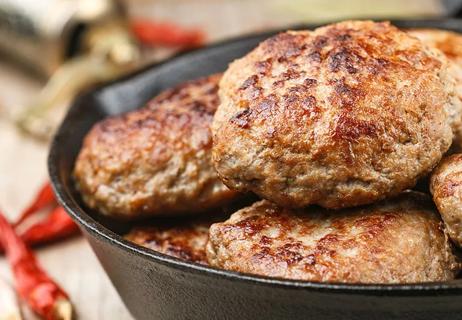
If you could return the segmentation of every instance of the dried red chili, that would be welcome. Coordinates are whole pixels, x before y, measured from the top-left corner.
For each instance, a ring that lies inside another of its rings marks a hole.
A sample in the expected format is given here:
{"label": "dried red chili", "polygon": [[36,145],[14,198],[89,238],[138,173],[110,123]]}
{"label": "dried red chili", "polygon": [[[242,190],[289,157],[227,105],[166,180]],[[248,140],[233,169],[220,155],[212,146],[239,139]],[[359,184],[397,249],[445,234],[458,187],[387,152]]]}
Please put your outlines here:
{"label": "dried red chili", "polygon": [[[38,245],[51,242],[77,234],[79,230],[77,226],[67,214],[62,207],[55,207],[53,211],[42,220],[34,224],[24,231],[20,236],[27,245],[32,246]],[[17,226],[36,213],[47,207],[57,204],[51,185],[48,181],[43,186],[33,201],[26,210],[24,210],[17,222],[13,225]]]}
{"label": "dried red chili", "polygon": [[172,23],[164,22],[156,22],[140,19],[142,20],[135,20],[132,24],[132,29],[135,35],[141,43],[151,46],[175,46],[185,48],[192,48],[201,46],[204,44],[205,36],[201,30],[197,29],[186,29]]}
{"label": "dried red chili", "polygon": [[47,216],[42,220],[34,224],[24,231],[20,236],[25,243],[30,246],[40,245],[51,242],[70,237],[79,233],[79,229],[77,225],[62,207],[57,207]]}
{"label": "dried red chili", "polygon": [[36,196],[33,201],[21,214],[15,225],[16,226],[20,224],[25,220],[38,211],[43,209],[56,203],[55,196],[52,189],[51,184],[47,181],[42,187]]}
{"label": "dried red chili", "polygon": [[45,319],[50,320],[60,319],[63,320],[72,318],[72,306],[67,295],[46,273],[39,265],[34,255],[24,242],[15,232],[13,228],[0,211],[0,243],[3,245],[15,279],[17,292],[22,299],[24,299],[33,311]]}

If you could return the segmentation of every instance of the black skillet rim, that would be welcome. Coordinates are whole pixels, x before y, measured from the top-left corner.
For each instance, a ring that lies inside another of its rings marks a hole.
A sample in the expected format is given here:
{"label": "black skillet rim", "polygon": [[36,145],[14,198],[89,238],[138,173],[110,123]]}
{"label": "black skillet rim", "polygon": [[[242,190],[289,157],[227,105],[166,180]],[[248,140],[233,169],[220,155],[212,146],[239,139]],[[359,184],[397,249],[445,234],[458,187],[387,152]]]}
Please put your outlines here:
{"label": "black skillet rim", "polygon": [[[373,284],[357,284],[327,283],[291,280],[253,275],[229,271],[189,262],[159,253],[137,245],[126,240],[122,237],[96,221],[81,208],[77,202],[71,195],[65,183],[61,178],[59,166],[61,149],[68,126],[68,122],[72,122],[73,114],[77,112],[77,106],[83,103],[97,93],[108,88],[113,84],[127,81],[140,74],[173,62],[177,59],[200,54],[204,51],[218,47],[229,45],[235,42],[265,35],[269,36],[281,30],[275,30],[261,33],[253,34],[224,41],[190,52],[177,55],[162,62],[148,66],[136,72],[98,87],[77,97],[71,106],[55,136],[51,144],[48,160],[48,169],[54,191],[59,202],[74,219],[92,235],[106,242],[130,253],[155,262],[190,273],[197,273],[215,278],[221,278],[256,285],[261,285],[290,290],[306,290],[337,294],[347,293],[352,294],[378,296],[433,296],[462,295],[462,281],[409,284],[400,285],[396,284],[381,285]],[[454,19],[445,19],[419,20],[391,20],[392,23],[404,28],[436,28],[462,31],[462,20]],[[314,28],[324,24],[326,23],[291,27],[291,29]]]}

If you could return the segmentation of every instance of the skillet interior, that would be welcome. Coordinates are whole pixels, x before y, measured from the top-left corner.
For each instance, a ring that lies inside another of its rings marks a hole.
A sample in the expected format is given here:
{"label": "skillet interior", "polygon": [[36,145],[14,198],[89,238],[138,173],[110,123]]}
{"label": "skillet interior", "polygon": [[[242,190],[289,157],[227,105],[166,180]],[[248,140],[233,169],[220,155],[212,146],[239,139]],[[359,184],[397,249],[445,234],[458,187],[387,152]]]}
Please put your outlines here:
{"label": "skillet interior", "polygon": [[[108,116],[134,109],[142,105],[159,92],[181,82],[224,70],[229,62],[253,49],[259,42],[278,31],[272,31],[267,33],[231,40],[173,58],[161,64],[151,66],[134,74],[97,88],[78,97],[73,104],[56,135],[52,144],[48,162],[50,176],[59,201],[79,224],[101,260],[104,253],[98,251],[96,243],[103,243],[116,252],[123,251],[125,256],[134,256],[148,264],[162,265],[167,268],[190,275],[195,274],[218,281],[222,279],[252,286],[263,286],[272,288],[304,290],[323,293],[353,294],[363,296],[393,296],[397,297],[428,296],[454,296],[462,295],[462,280],[440,283],[405,285],[364,285],[332,284],[276,279],[230,272],[183,261],[143,248],[124,240],[120,235],[127,230],[127,224],[115,222],[97,215],[84,206],[72,182],[71,174],[74,162],[82,143],[82,139],[94,123]],[[462,32],[462,20],[409,20],[407,21],[392,21],[395,25],[405,28],[421,27],[446,29]],[[111,266],[102,261],[103,265],[123,297],[122,289],[112,274]],[[126,301],[133,314],[140,318],[145,318],[145,314],[132,309]],[[311,29],[318,25],[304,25],[292,29],[306,28]]]}

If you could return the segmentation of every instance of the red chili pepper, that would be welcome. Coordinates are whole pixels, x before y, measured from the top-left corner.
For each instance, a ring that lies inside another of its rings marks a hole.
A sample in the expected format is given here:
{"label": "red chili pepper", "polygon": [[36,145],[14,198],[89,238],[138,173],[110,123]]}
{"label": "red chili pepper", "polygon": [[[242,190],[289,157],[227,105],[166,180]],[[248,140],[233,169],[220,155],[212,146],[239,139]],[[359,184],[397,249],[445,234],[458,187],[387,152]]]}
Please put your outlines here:
{"label": "red chili pepper", "polygon": [[[27,229],[20,235],[24,242],[29,246],[35,246],[51,242],[77,234],[79,230],[77,226],[68,215],[62,207],[55,207],[53,211],[42,220],[34,224]],[[21,215],[18,221],[14,224],[16,228],[19,225],[31,216],[46,207],[57,204],[52,188],[48,181],[41,189],[32,203]]]}
{"label": "red chili pepper", "polygon": [[185,29],[175,24],[166,22],[154,22],[146,20],[135,20],[132,24],[132,29],[135,35],[141,43],[151,46],[175,46],[185,48],[192,48],[202,46],[204,43],[205,35],[200,29]]}
{"label": "red chili pepper", "polygon": [[[28,247],[33,247],[53,242],[79,234],[79,229],[77,225],[62,207],[57,207],[45,218],[32,225],[19,235]],[[4,251],[0,245],[0,253]]]}
{"label": "red chili pepper", "polygon": [[30,246],[40,245],[69,237],[79,233],[79,229],[77,225],[62,207],[57,207],[44,219],[34,224],[21,234],[20,236],[25,243]]}
{"label": "red chili pepper", "polygon": [[46,273],[39,265],[33,252],[28,248],[24,242],[15,232],[13,228],[0,211],[0,241],[4,248],[15,279],[17,292],[21,298],[25,300],[33,311],[45,319],[50,320],[58,319],[63,320],[72,318],[72,306],[67,295]]}
{"label": "red chili pepper", "polygon": [[17,226],[33,214],[38,211],[46,207],[51,205],[56,204],[55,196],[52,189],[51,185],[48,181],[40,190],[33,201],[29,206],[29,207],[24,210],[17,221],[14,225]]}

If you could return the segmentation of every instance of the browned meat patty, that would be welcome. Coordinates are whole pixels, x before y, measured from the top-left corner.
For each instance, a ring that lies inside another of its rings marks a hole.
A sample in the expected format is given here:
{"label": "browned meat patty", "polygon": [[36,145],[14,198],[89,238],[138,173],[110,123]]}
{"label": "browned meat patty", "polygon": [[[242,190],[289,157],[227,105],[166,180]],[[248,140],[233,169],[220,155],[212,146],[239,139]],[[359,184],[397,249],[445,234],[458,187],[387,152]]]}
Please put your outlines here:
{"label": "browned meat patty", "polygon": [[186,221],[173,221],[169,224],[164,223],[158,226],[153,225],[133,228],[125,237],[125,239],[158,252],[185,260],[203,264],[207,264],[205,249],[208,238],[209,228],[213,221],[210,219],[193,220],[189,219]]}
{"label": "browned meat patty", "polygon": [[187,217],[164,218],[151,220],[148,225],[140,225],[133,227],[131,231],[125,235],[125,239],[158,252],[185,260],[203,264],[207,264],[205,249],[208,238],[209,228],[213,223],[224,221],[229,218],[230,214],[241,208],[248,206],[256,201],[255,197],[248,195],[243,197],[231,204],[214,210],[213,214],[206,214],[199,216]]}
{"label": "browned meat patty", "polygon": [[350,21],[331,25],[312,31],[291,31],[280,34],[263,42],[249,54],[231,64],[220,82],[220,105],[215,115],[212,130],[214,136],[213,159],[216,169],[226,185],[237,190],[249,190],[282,206],[299,207],[316,204],[329,208],[349,207],[369,203],[395,195],[415,185],[417,179],[430,172],[450,146],[453,137],[449,118],[445,111],[453,103],[461,103],[455,98],[454,79],[448,71],[449,62],[438,50],[427,47],[419,40],[386,23]]}
{"label": "browned meat patty", "polygon": [[[459,100],[462,98],[462,35],[454,32],[444,30],[432,29],[414,29],[408,31],[408,33],[420,39],[425,43],[442,51],[451,62],[449,70],[456,80],[456,89]],[[462,151],[462,104],[455,103],[450,105],[453,107],[446,111],[451,118],[451,121],[454,133],[453,149],[457,151]]]}
{"label": "browned meat patty", "polygon": [[433,206],[429,197],[419,193],[405,193],[397,198],[366,207],[347,209],[335,212],[317,207],[300,210],[283,209],[265,200],[235,212],[227,222],[213,224],[210,229],[209,240],[207,247],[207,257],[210,265],[230,270],[272,277],[316,281],[358,283],[407,283],[452,280],[459,267],[449,242],[443,231],[440,219]]}
{"label": "browned meat patty", "polygon": [[454,154],[443,159],[432,175],[430,181],[430,190],[433,195],[433,199],[440,213],[448,231],[450,237],[458,246],[462,247],[462,154]]}
{"label": "browned meat patty", "polygon": [[210,128],[213,116],[218,104],[217,92],[220,75],[214,75],[207,78],[191,81],[164,92],[150,102],[145,108],[106,119],[95,125],[86,137],[75,165],[74,175],[78,187],[86,204],[106,215],[128,219],[146,216],[167,216],[198,213],[224,204],[236,198],[237,193],[229,189],[219,180],[211,162],[212,138]]}

